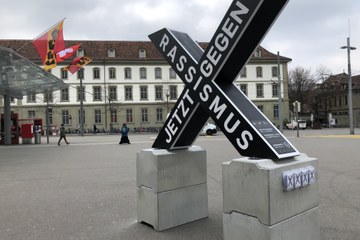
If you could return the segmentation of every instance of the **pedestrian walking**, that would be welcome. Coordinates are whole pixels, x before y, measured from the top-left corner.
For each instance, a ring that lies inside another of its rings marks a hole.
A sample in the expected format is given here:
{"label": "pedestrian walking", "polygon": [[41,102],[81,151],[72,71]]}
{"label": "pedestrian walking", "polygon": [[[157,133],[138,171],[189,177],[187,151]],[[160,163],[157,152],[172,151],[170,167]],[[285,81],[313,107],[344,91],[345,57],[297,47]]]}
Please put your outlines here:
{"label": "pedestrian walking", "polygon": [[60,131],[60,137],[58,141],[58,145],[60,146],[60,143],[63,138],[68,146],[69,144],[69,143],[66,138],[66,136],[65,129],[63,124],[61,124]]}
{"label": "pedestrian walking", "polygon": [[125,123],[124,123],[120,131],[121,135],[122,135],[120,140],[119,144],[127,143],[130,144],[130,142],[128,136],[129,129]]}

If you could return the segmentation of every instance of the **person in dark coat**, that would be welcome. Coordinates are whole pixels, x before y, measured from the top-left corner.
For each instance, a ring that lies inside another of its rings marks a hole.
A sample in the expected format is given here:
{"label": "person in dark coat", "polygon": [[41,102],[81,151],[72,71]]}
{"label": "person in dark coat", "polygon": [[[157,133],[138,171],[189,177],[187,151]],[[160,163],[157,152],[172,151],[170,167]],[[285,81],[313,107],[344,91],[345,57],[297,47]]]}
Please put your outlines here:
{"label": "person in dark coat", "polygon": [[122,134],[119,144],[123,144],[124,143],[130,144],[130,142],[128,136],[129,129],[125,123],[124,123],[121,129],[120,130],[121,136]]}
{"label": "person in dark coat", "polygon": [[69,143],[66,138],[66,136],[65,129],[63,124],[61,124],[60,131],[60,137],[58,141],[58,144],[59,146],[61,141],[63,138],[68,146]]}

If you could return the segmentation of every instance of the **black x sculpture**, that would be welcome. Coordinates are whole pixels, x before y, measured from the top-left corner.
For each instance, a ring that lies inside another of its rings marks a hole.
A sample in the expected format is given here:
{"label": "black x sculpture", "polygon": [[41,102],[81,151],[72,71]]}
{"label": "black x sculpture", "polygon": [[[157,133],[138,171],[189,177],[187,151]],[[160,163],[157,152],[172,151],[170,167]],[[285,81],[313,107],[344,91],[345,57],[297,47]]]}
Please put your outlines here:
{"label": "black x sculpture", "polygon": [[275,159],[289,158],[300,154],[281,133],[246,96],[232,83],[247,62],[258,45],[287,2],[289,0],[235,0],[231,5],[225,16],[205,51],[185,33],[170,30],[165,28],[148,36],[185,84],[185,88],[171,112],[152,147],[171,150],[191,147],[209,117],[213,119],[240,154],[244,156]]}

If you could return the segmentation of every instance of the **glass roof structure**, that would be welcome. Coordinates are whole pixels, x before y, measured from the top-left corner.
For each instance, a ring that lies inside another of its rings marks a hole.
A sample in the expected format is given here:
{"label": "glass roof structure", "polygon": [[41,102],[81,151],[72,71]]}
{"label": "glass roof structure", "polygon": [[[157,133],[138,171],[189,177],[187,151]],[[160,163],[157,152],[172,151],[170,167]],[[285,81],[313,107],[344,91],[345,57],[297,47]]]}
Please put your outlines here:
{"label": "glass roof structure", "polygon": [[56,77],[29,60],[25,58],[10,48],[0,47],[0,95],[8,95],[15,98],[22,99],[24,95],[50,92],[68,87],[62,80]]}

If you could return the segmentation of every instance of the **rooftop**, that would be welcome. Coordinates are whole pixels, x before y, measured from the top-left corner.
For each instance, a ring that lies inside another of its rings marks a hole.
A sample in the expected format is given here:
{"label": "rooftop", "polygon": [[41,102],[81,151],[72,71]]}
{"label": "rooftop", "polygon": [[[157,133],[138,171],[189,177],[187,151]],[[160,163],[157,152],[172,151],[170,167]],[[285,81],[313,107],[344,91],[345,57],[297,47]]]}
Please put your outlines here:
{"label": "rooftop", "polygon": [[[89,41],[79,40],[69,40],[65,42],[66,47],[72,46],[77,44],[81,44],[80,48],[84,51],[84,55],[94,60],[94,62],[99,61],[164,61],[164,59],[160,53],[153,44],[151,41],[115,41],[93,40]],[[32,61],[40,63],[40,58],[31,41],[33,40],[10,40],[2,39],[0,41],[0,45],[12,49]],[[273,60],[273,61],[277,60],[277,55],[270,52],[263,47],[259,46],[261,53],[260,57],[252,57],[251,60],[262,61]],[[146,58],[139,58],[139,50],[144,49],[146,52]],[[281,61],[289,62],[291,59],[286,57],[280,56]],[[110,57],[108,53],[109,50],[114,50],[115,54],[115,57]],[[208,43],[200,42],[199,45],[204,49],[207,47]]]}

